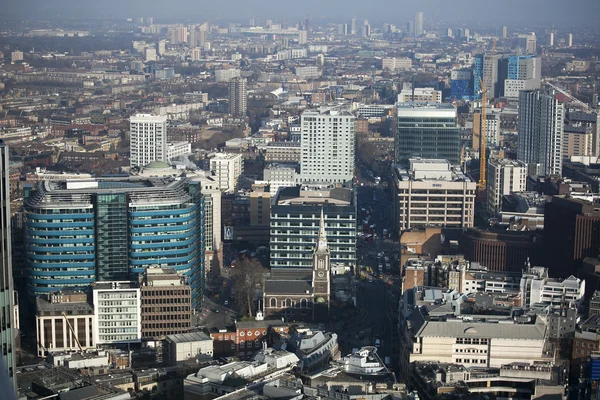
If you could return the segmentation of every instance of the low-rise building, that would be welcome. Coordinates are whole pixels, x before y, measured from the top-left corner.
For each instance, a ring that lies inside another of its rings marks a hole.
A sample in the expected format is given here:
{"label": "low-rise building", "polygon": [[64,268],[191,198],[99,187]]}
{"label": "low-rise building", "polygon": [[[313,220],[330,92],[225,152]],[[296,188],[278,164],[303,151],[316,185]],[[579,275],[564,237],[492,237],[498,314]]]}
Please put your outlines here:
{"label": "low-rise building", "polygon": [[190,332],[180,334],[170,335],[165,338],[166,342],[169,364],[175,365],[195,358],[199,356],[207,356],[212,358],[213,354],[213,338],[202,332]]}
{"label": "low-rise building", "polygon": [[301,158],[301,149],[299,141],[288,141],[286,142],[272,142],[267,144],[265,152],[265,162],[284,162],[299,163]]}
{"label": "low-rise building", "polygon": [[82,292],[74,292],[64,291],[36,298],[36,337],[38,357],[44,357],[47,352],[59,352],[85,350],[95,348],[96,344],[94,339],[92,327],[95,323],[94,307],[88,301],[87,294]]}
{"label": "low-rise building", "polygon": [[546,325],[541,318],[537,318],[535,323],[523,324],[509,323],[496,323],[489,321],[479,322],[447,319],[447,321],[425,321],[414,338],[412,349],[410,356],[410,362],[436,361],[444,363],[458,364],[470,367],[498,368],[503,365],[516,362],[531,364],[540,361],[549,361],[545,352],[545,341]]}

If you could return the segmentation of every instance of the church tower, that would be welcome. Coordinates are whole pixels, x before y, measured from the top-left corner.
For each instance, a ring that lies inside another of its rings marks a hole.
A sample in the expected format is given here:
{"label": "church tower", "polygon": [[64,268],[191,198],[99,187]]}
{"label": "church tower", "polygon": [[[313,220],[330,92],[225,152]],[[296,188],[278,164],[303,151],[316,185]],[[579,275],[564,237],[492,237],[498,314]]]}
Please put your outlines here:
{"label": "church tower", "polygon": [[328,318],[330,306],[330,249],[329,249],[326,235],[323,209],[321,209],[320,223],[317,241],[313,256],[313,272],[312,285],[314,297],[314,314],[316,320],[323,320]]}

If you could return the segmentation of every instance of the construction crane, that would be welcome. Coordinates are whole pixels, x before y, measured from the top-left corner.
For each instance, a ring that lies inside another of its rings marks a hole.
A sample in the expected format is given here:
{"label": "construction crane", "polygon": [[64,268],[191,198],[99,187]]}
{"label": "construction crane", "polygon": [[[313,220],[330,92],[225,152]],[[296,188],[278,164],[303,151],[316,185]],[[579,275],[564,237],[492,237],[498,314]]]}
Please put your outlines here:
{"label": "construction crane", "polygon": [[78,346],[80,351],[83,352],[83,349],[74,331],[74,330],[69,321],[67,318],[67,315],[63,312],[62,314],[69,329]]}
{"label": "construction crane", "polygon": [[[483,199],[485,199],[486,185],[486,166],[487,130],[487,117],[486,113],[487,105],[487,88],[484,81],[488,81],[487,76],[479,77],[482,95],[481,115],[480,132],[480,152],[479,156],[480,160],[480,176],[478,184],[478,194]],[[490,58],[492,63],[495,53],[497,40],[494,40]],[[490,73],[492,68],[487,69],[488,74]],[[485,55],[483,64],[485,65]]]}

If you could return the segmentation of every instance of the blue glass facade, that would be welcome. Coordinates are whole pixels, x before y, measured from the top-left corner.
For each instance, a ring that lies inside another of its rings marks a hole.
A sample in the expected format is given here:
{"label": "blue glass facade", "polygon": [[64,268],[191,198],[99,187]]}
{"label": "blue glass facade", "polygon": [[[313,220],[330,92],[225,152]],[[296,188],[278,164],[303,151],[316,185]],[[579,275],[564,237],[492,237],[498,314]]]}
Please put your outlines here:
{"label": "blue glass facade", "polygon": [[451,99],[460,100],[473,100],[473,91],[472,80],[453,80],[451,83]]}
{"label": "blue glass facade", "polygon": [[66,289],[83,289],[97,281],[137,279],[137,275],[152,266],[175,269],[179,274],[187,275],[194,284],[192,288],[193,301],[200,301],[204,284],[204,199],[197,183],[184,181],[161,181],[162,185],[141,180],[112,179],[100,181],[96,188],[68,189],[63,182],[44,182],[37,185],[34,190],[25,194],[27,258],[29,270],[29,289],[32,294],[41,294]]}
{"label": "blue glass facade", "polygon": [[481,84],[480,79],[483,80],[483,54],[474,56],[473,80],[473,91],[475,100],[481,100]]}
{"label": "blue glass facade", "polygon": [[535,55],[529,55],[525,56],[508,56],[508,66],[507,79],[515,80],[522,79],[519,75],[520,60],[524,60],[528,59],[535,58]]}

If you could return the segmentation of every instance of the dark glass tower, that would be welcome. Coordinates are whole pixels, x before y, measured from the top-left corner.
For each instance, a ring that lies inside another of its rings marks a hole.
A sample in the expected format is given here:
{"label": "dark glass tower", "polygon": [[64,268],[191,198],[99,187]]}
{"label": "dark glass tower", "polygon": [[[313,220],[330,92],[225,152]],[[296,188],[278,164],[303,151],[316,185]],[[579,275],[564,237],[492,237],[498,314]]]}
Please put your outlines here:
{"label": "dark glass tower", "polygon": [[[9,183],[9,151],[7,146],[0,139],[0,348],[1,356],[9,375],[11,381],[14,389],[16,386],[16,379],[15,370],[16,366],[14,342],[15,337],[14,316],[14,290],[12,273],[11,250],[10,188]],[[0,374],[4,368],[0,365]],[[8,388],[2,388],[4,391]]]}

